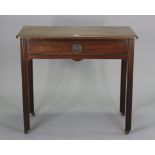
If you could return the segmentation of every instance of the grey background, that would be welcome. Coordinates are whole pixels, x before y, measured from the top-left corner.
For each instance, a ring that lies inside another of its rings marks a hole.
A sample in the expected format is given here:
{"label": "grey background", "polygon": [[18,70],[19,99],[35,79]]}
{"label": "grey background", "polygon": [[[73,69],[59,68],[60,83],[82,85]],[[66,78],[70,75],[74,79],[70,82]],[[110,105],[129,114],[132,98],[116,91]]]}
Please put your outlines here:
{"label": "grey background", "polygon": [[[155,55],[155,46],[154,42],[155,38],[154,32],[155,22],[155,16],[0,16],[0,103],[0,139],[155,139],[155,72],[154,67],[155,63],[154,59]],[[66,25],[79,26],[95,25],[99,26],[112,25],[131,26],[138,35],[140,40],[136,40],[135,47],[134,87],[133,104],[133,114],[132,131],[128,136],[124,135],[124,117],[121,117],[119,110],[120,72],[120,60],[85,60],[78,62],[70,60],[34,60],[34,87],[35,107],[36,117],[31,117],[31,130],[30,134],[26,135],[23,132],[22,101],[21,80],[20,63],[19,40],[15,39],[16,35],[23,25]]]}

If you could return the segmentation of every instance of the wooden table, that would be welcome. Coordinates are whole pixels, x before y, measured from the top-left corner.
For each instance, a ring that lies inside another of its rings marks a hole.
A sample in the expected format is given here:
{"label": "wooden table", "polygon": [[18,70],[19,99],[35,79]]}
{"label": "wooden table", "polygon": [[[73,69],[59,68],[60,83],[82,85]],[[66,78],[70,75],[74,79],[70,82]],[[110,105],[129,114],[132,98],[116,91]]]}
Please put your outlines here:
{"label": "wooden table", "polygon": [[121,59],[122,62],[121,67],[121,79],[120,102],[120,111],[122,115],[125,115],[125,133],[128,134],[131,129],[132,102],[133,73],[134,51],[134,40],[139,37],[132,31],[130,27],[89,27],[91,26],[83,27],[70,27],[36,26],[24,26],[16,37],[20,39],[21,57],[22,82],[23,100],[23,106],[24,126],[24,130],[26,134],[30,129],[30,122],[29,113],[35,115],[34,111],[33,88],[33,59],[72,59],[76,61],[84,59]]}

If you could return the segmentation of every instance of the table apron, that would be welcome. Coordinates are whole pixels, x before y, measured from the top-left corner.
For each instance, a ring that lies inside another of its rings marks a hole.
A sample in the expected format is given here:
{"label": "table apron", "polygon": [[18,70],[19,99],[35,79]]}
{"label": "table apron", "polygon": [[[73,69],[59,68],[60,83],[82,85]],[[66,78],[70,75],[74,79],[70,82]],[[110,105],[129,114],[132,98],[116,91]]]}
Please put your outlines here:
{"label": "table apron", "polygon": [[[104,40],[33,40],[30,39],[26,40],[27,46],[27,56],[28,60],[33,59],[82,59],[127,59],[128,53],[129,44],[128,43],[128,39]],[[74,50],[75,47],[75,52]]]}
{"label": "table apron", "polygon": [[76,59],[74,60],[79,59],[125,59],[125,61],[128,57],[128,54],[126,53],[107,53],[106,55],[106,53],[95,55],[56,55],[52,54],[40,53],[34,53],[32,54],[33,53],[29,54],[28,53],[27,58],[28,60],[37,59]]}

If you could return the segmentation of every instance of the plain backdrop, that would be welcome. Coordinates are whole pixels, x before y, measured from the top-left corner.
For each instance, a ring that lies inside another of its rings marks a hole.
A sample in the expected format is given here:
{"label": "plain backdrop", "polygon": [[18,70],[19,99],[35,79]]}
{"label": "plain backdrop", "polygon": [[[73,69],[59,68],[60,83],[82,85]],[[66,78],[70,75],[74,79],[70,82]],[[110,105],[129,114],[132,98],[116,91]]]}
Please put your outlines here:
{"label": "plain backdrop", "polygon": [[[0,16],[0,103],[0,139],[155,139],[155,79],[154,61],[155,53],[155,37],[154,33],[155,21],[155,16],[68,16],[54,16]],[[23,25],[77,26],[131,26],[140,38],[135,41],[134,81],[133,92],[133,113],[132,130],[129,135],[124,135],[125,118],[119,114],[120,90],[120,69],[121,65],[120,60],[84,60],[77,62],[70,60],[34,60],[34,90],[35,110],[36,116],[31,118],[31,134],[25,135],[23,131],[22,100],[21,77],[19,40],[15,37]]]}

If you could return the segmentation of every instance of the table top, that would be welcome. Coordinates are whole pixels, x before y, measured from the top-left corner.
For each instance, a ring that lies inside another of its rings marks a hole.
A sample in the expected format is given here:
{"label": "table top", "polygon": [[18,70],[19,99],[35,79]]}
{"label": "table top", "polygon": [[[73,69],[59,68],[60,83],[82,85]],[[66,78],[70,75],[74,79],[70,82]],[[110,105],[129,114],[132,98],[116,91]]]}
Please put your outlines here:
{"label": "table top", "polygon": [[62,26],[24,26],[19,33],[18,32],[17,38],[21,38],[38,39],[76,39],[74,38],[83,39],[121,39],[138,38],[138,36],[134,33],[130,27],[126,26],[89,26],[81,27],[83,26],[78,27]]}

